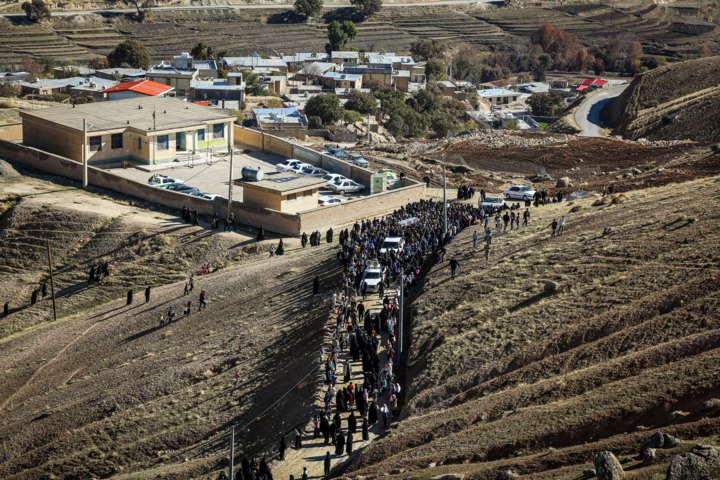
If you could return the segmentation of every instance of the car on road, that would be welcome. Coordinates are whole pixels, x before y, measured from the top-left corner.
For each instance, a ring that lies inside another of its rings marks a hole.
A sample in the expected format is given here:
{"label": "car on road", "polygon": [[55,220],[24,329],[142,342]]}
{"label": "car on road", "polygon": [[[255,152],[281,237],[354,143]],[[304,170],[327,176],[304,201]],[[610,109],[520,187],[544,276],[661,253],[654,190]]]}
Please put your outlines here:
{"label": "car on road", "polygon": [[318,204],[320,207],[334,205],[341,203],[343,200],[335,197],[329,196],[320,196],[318,200]]}
{"label": "car on road", "polygon": [[344,194],[348,192],[360,192],[365,190],[365,186],[363,185],[348,179],[338,180],[334,182],[329,183],[329,188],[332,190],[341,194]]}
{"label": "car on road", "polygon": [[289,172],[294,173],[299,175],[304,169],[309,168],[314,168],[314,166],[310,164],[304,163],[299,163],[287,170],[287,172]]}
{"label": "car on road", "polygon": [[203,198],[211,200],[213,200],[216,198],[218,198],[222,200],[227,200],[226,198],[218,194],[209,194],[207,193],[203,195]]}
{"label": "car on road", "polygon": [[192,191],[187,193],[191,196],[194,196],[204,198],[204,197],[206,194],[202,192],[198,191]]}
{"label": "car on road", "polygon": [[332,183],[339,180],[347,180],[347,178],[342,175],[333,173],[329,173],[321,177],[325,180],[327,180],[327,184],[329,188],[330,183]]}
{"label": "car on road", "polygon": [[396,252],[400,251],[404,249],[404,239],[401,237],[386,237],[382,245],[381,246],[380,253],[384,255],[388,251],[392,250]]}
{"label": "car on road", "polygon": [[521,185],[517,185],[504,190],[504,194],[506,199],[521,199],[519,200],[533,199],[536,191],[530,187],[525,186]]}
{"label": "car on road", "polygon": [[276,165],[276,171],[279,172],[286,172],[288,171],[298,164],[304,163],[299,160],[293,159],[288,159]]}
{"label": "car on road", "polygon": [[199,191],[199,189],[197,188],[182,184],[175,184],[177,185],[172,185],[166,188],[169,190],[175,191],[181,193],[188,193],[191,191]]}
{"label": "car on road", "polygon": [[172,185],[184,184],[184,180],[174,179],[164,175],[154,174],[148,182],[148,185],[157,187],[162,188],[166,188]]}
{"label": "car on road", "polygon": [[505,205],[505,201],[501,196],[491,195],[486,195],[484,202],[481,197],[479,204],[480,207],[496,207],[501,208]]}
{"label": "car on road", "polygon": [[376,261],[369,262],[363,275],[363,279],[367,285],[367,290],[373,292],[377,292],[381,282],[390,283],[387,281],[389,276],[387,268],[382,266]]}
{"label": "car on road", "polygon": [[306,167],[304,168],[299,172],[300,174],[314,177],[319,178],[323,178],[328,173],[326,170],[312,166],[310,167]]}
{"label": "car on road", "polygon": [[364,167],[368,167],[370,163],[366,160],[360,155],[359,155],[352,154],[348,156],[348,161],[353,164],[359,166]]}

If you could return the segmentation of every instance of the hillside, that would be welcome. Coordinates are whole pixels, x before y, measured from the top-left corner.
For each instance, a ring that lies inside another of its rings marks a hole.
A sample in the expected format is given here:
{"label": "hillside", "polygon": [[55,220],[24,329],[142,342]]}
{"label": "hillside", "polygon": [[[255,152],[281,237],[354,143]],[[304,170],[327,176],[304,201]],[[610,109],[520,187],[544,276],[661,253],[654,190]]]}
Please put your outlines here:
{"label": "hillside", "polygon": [[[720,177],[633,192],[602,201],[587,200],[532,209],[531,227],[495,236],[490,267],[486,267],[479,250],[472,250],[472,230],[461,233],[448,250],[460,261],[459,277],[452,281],[446,264],[434,267],[412,307],[406,406],[400,421],[383,440],[363,451],[345,474],[350,477],[404,472],[399,478],[424,478],[447,472],[463,473],[474,479],[492,479],[505,467],[529,478],[580,478],[595,453],[609,449],[619,456],[637,455],[648,429],[661,429],[686,439],[720,434],[720,411],[702,407],[708,399],[720,397],[720,341],[719,298],[720,218],[711,206],[720,201]],[[667,464],[645,467],[633,460],[634,478],[663,478]],[[550,239],[549,222],[563,215],[568,219],[566,234]],[[559,283],[555,295],[543,292],[548,281]]]}
{"label": "hillside", "polygon": [[[286,241],[287,254],[268,263],[266,253],[272,238],[260,245],[244,232],[221,233],[181,223],[175,215],[124,199],[87,193],[61,178],[40,175],[20,176],[0,161],[0,254],[0,304],[10,301],[11,315],[0,322],[0,479],[102,478],[137,471],[167,460],[196,443],[226,432],[230,424],[250,422],[277,400],[281,400],[257,422],[237,433],[238,451],[248,455],[263,451],[273,438],[307,420],[316,396],[313,381],[298,383],[315,367],[328,307],[311,303],[310,287],[318,273],[325,285],[324,271],[335,263],[321,246],[315,256],[300,256],[298,241]],[[52,302],[48,296],[31,307],[29,294],[47,278],[46,239],[51,239],[59,320],[52,321]],[[194,461],[172,479],[190,478],[215,466],[223,459],[204,450],[186,455]],[[110,261],[110,274],[103,285],[86,284],[87,272],[102,259]],[[173,307],[177,321],[160,328],[158,316]],[[182,293],[189,274],[195,273],[195,289],[188,298]],[[208,308],[198,312],[198,296],[201,289],[208,292]],[[242,373],[241,387],[233,391],[230,380],[236,371]],[[200,276],[199,266],[211,262],[215,272]],[[192,315],[183,317],[182,303],[193,300]],[[125,293],[134,288],[134,304],[126,306]],[[144,302],[145,286],[153,285],[150,302]]]}
{"label": "hillside", "polygon": [[[631,139],[645,138],[656,139],[692,139],[698,141],[720,141],[720,91],[717,86],[720,75],[720,55],[678,63],[654,69],[637,76],[630,85],[617,99],[608,104],[602,113],[604,123],[615,128],[615,133]],[[658,102],[659,106],[653,106],[652,102]]]}

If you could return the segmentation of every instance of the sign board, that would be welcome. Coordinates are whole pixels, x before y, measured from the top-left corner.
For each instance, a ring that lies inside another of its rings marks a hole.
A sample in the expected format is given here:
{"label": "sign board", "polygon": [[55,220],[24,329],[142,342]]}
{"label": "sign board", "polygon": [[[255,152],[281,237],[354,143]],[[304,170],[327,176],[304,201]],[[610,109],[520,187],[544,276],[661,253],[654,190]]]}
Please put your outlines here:
{"label": "sign board", "polygon": [[385,175],[381,174],[373,174],[370,178],[370,194],[382,193],[386,191],[386,179]]}

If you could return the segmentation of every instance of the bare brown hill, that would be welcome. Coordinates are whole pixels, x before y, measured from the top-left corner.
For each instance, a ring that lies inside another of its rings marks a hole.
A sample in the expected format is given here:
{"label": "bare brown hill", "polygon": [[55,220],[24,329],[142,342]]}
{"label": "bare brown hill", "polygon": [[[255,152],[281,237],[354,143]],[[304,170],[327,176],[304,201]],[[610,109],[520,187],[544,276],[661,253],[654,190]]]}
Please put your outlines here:
{"label": "bare brown hill", "polygon": [[720,90],[717,85],[720,78],[720,55],[673,64],[648,71],[637,76],[630,85],[617,99],[609,103],[602,113],[604,122],[615,129],[615,133],[634,140],[643,137],[653,139],[686,139],[700,141],[720,141]]}
{"label": "bare brown hill", "polygon": [[[607,202],[586,201],[533,208],[530,226],[495,236],[490,267],[486,267],[480,249],[472,250],[472,230],[461,233],[448,250],[460,262],[459,276],[452,281],[447,267],[434,268],[412,306],[406,406],[399,423],[383,440],[363,451],[349,469],[349,476],[412,470],[411,478],[424,478],[455,470],[474,479],[494,478],[507,464],[527,478],[579,478],[577,469],[599,451],[612,450],[618,455],[637,455],[643,431],[649,428],[682,428],[682,439],[720,434],[719,411],[705,409],[702,402],[720,395],[718,361],[720,357],[719,276],[720,238],[717,233],[720,219],[711,206],[720,200],[719,177],[623,194]],[[564,235],[551,239],[548,223],[565,215],[568,225]],[[652,478],[657,469],[633,461],[634,478]],[[557,293],[546,293],[544,287],[550,280],[558,285]]]}

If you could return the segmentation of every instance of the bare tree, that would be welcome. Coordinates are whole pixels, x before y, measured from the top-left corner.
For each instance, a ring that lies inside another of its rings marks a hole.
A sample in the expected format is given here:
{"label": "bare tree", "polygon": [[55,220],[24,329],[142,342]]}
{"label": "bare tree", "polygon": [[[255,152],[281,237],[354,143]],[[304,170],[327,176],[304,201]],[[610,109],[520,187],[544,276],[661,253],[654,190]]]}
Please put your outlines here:
{"label": "bare tree", "polygon": [[307,79],[309,85],[310,84],[314,83],[314,80],[322,76],[323,72],[322,68],[316,63],[312,63],[308,65],[303,69]]}

